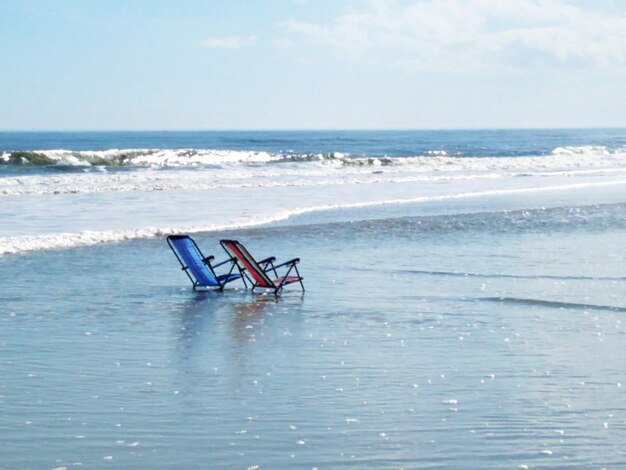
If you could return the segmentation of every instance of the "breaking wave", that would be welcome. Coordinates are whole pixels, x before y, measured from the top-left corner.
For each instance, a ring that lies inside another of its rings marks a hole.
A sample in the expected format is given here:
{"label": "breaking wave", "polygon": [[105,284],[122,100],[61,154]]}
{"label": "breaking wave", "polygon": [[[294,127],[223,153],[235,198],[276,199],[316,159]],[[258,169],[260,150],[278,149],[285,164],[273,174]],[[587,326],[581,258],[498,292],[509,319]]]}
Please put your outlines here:
{"label": "breaking wave", "polygon": [[[329,165],[344,166],[372,167],[402,165],[417,165],[436,166],[457,165],[464,166],[473,161],[481,161],[481,166],[500,166],[511,159],[542,167],[552,167],[559,163],[569,166],[589,165],[590,160],[606,157],[626,156],[626,148],[609,149],[605,146],[567,146],[556,148],[547,155],[507,156],[465,156],[459,153],[451,154],[443,150],[430,150],[414,156],[361,156],[340,152],[318,153],[306,153],[205,149],[113,149],[97,151],[47,150],[19,151],[6,151],[0,154],[0,165],[19,167],[84,167],[120,168],[173,167],[190,167],[243,164],[257,165],[271,163],[298,162],[316,162]],[[469,166],[476,166],[475,162]]]}
{"label": "breaking wave", "polygon": [[141,168],[152,167],[189,167],[242,164],[258,164],[282,162],[321,162],[331,164],[366,166],[394,165],[396,159],[385,157],[352,157],[341,152],[323,153],[304,153],[276,152],[199,149],[111,149],[103,151],[80,151],[58,150],[24,151],[4,152],[0,157],[0,164],[22,167],[52,167],[56,166],[101,167],[137,167]]}
{"label": "breaking wave", "polygon": [[231,150],[165,149],[137,149],[93,151],[75,151],[59,150],[6,152],[0,155],[0,196],[15,195],[73,194],[105,192],[196,190],[288,186],[310,186],[335,184],[384,183],[421,183],[495,179],[504,177],[555,176],[567,177],[592,175],[604,172],[612,174],[626,172],[626,153],[610,151],[605,147],[557,147],[550,155],[505,157],[466,157],[435,150],[414,157],[365,157],[336,152],[311,154],[283,153]]}

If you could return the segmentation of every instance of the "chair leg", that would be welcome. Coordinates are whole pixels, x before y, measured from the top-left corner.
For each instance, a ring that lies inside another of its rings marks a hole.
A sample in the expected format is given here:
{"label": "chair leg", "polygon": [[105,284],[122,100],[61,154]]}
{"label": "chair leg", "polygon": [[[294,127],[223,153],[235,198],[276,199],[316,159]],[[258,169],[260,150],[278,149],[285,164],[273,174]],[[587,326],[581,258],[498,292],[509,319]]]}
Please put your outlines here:
{"label": "chair leg", "polygon": [[219,291],[222,293],[226,285],[229,281],[231,275],[236,265],[234,262],[232,264],[231,262],[231,267],[225,280],[222,284],[221,282],[220,285]]}
{"label": "chair leg", "polygon": [[240,276],[245,288],[247,289],[248,287],[246,280],[246,276],[244,272],[240,266],[235,262],[236,265],[239,272]]}
{"label": "chair leg", "polygon": [[294,263],[294,267],[300,283],[303,294],[305,291],[305,289],[302,280],[297,267]]}
{"label": "chair leg", "polygon": [[274,273],[275,277],[278,277],[278,273],[277,272],[275,266],[273,262],[270,262],[272,267],[272,269]]}

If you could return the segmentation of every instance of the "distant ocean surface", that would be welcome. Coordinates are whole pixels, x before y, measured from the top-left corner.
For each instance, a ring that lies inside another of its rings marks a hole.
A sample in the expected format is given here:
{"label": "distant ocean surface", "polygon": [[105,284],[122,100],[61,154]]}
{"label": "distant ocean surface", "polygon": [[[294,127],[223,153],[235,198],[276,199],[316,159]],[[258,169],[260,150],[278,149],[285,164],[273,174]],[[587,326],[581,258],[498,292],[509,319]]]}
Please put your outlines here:
{"label": "distant ocean surface", "polygon": [[281,153],[309,154],[342,152],[355,156],[380,156],[401,157],[426,155],[437,152],[468,157],[505,156],[537,156],[548,155],[558,148],[576,147],[580,148],[601,147],[608,151],[625,151],[625,129],[579,129],[541,130],[447,130],[423,131],[207,131],[57,132],[0,132],[0,151],[68,150],[73,151],[100,151],[114,149],[179,149],[253,151],[276,154]]}
{"label": "distant ocean surface", "polygon": [[[143,468],[341,469],[346,468],[626,468],[626,129],[571,130],[223,132],[0,132],[0,469]],[[289,290],[278,300],[233,285],[224,292],[195,292],[164,240],[168,233],[191,233],[206,255],[224,259],[218,240],[236,237],[257,257],[299,258],[307,294]]]}

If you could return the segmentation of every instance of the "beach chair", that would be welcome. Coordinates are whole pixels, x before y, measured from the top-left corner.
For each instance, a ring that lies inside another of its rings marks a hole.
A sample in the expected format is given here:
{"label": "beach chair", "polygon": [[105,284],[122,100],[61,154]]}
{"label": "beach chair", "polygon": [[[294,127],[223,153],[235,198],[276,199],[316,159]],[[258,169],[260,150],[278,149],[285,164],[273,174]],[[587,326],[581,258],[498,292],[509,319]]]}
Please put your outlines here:
{"label": "beach chair", "polygon": [[[174,253],[193,285],[194,290],[199,287],[211,288],[216,287],[222,292],[226,284],[241,278],[246,288],[248,287],[242,272],[237,263],[236,259],[231,257],[225,261],[213,265],[214,256],[205,257],[193,239],[187,235],[169,235],[167,239],[168,244]],[[229,273],[220,275],[216,274],[215,268],[231,263]],[[232,273],[235,267],[239,273]]]}
{"label": "beach chair", "polygon": [[[240,268],[242,272],[252,284],[252,290],[259,288],[272,290],[276,296],[280,295],[283,288],[288,285],[298,282],[301,286],[302,292],[306,292],[302,282],[303,278],[300,275],[296,265],[300,262],[299,257],[278,265],[274,265],[275,257],[270,257],[258,262],[253,258],[245,247],[239,242],[235,240],[221,240],[220,243],[228,255],[237,259],[240,264]],[[285,274],[279,277],[277,270],[280,268],[287,268]],[[273,279],[267,274],[272,273]],[[294,271],[296,275],[289,275]]]}

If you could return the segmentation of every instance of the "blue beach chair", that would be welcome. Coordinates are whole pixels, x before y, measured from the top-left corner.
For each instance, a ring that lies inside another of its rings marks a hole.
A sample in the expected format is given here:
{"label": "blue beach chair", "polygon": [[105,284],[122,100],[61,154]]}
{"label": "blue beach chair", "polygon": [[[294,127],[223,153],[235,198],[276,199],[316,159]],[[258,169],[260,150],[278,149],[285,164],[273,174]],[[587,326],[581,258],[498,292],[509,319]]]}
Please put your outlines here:
{"label": "blue beach chair", "polygon": [[[168,244],[174,253],[193,285],[194,290],[199,287],[210,288],[217,287],[221,292],[226,284],[235,280],[241,279],[247,289],[247,284],[237,263],[235,258],[231,258],[212,266],[211,262],[216,258],[213,256],[205,257],[193,239],[187,235],[169,235],[167,239]],[[230,269],[228,273],[220,275],[216,274],[215,268],[230,264]],[[236,267],[239,273],[232,273]]]}

